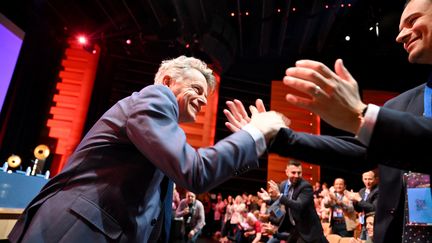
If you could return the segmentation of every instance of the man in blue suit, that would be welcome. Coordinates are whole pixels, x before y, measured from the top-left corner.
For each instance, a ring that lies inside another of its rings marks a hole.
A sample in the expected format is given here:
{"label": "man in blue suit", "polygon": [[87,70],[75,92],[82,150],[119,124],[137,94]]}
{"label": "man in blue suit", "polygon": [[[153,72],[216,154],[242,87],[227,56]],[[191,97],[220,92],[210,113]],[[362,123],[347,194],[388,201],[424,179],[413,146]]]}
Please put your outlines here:
{"label": "man in blue suit", "polygon": [[258,158],[266,148],[266,144],[277,132],[280,128],[285,126],[283,117],[275,112],[263,113],[255,113],[250,126],[220,141],[212,147],[195,149],[187,143],[185,134],[177,123],[184,122],[193,122],[202,106],[206,104],[208,93],[214,89],[215,83],[212,71],[199,59],[182,56],[175,59],[163,61],[155,77],[155,85],[151,85],[119,101],[100,118],[85,136],[70,158],[62,172],[50,180],[47,184],[27,207],[8,237],[11,242],[168,242],[170,229],[173,181],[179,186],[191,191],[200,193],[208,190],[232,176],[258,165]]}

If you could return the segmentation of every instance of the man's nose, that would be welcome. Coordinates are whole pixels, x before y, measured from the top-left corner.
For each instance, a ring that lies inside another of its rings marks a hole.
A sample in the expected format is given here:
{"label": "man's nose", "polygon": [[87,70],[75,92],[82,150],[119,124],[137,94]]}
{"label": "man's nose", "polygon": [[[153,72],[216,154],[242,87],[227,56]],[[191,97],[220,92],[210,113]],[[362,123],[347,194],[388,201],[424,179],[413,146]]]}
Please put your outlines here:
{"label": "man's nose", "polygon": [[207,98],[204,96],[200,96],[198,99],[199,104],[202,105],[206,105],[207,103]]}
{"label": "man's nose", "polygon": [[399,33],[396,38],[396,42],[401,43],[405,43],[407,39],[409,31],[405,28],[403,28]]}

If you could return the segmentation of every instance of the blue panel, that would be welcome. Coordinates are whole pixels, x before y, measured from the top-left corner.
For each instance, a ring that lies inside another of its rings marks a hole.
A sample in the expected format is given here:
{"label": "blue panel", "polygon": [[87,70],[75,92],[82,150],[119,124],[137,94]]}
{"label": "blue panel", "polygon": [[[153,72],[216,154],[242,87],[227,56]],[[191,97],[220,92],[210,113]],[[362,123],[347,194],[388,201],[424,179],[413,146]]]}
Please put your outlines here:
{"label": "blue panel", "polygon": [[11,173],[11,174],[0,171],[0,207],[11,208],[25,208],[30,201],[38,194],[41,189],[48,181],[48,180],[42,177],[34,176],[28,176],[21,174],[15,173]]}

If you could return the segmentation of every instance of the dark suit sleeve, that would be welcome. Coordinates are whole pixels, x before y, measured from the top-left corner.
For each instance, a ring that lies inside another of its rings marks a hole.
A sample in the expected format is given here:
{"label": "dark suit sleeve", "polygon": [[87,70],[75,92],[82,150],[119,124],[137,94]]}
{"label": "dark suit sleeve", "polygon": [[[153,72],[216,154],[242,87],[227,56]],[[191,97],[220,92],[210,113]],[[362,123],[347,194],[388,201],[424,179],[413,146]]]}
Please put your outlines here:
{"label": "dark suit sleeve", "polygon": [[337,137],[322,135],[319,136],[311,134],[299,132],[295,132],[287,127],[280,130],[269,148],[269,152],[273,152],[280,155],[294,158],[322,165],[353,170],[363,171],[367,169],[372,169],[376,167],[376,164],[366,161],[366,149],[358,140],[353,137]]}
{"label": "dark suit sleeve", "polygon": [[309,205],[313,200],[313,191],[312,187],[308,184],[306,183],[301,184],[298,189],[300,191],[297,198],[295,199],[288,199],[285,195],[281,196],[280,201],[285,207],[290,208],[296,211],[301,211]]}
{"label": "dark suit sleeve", "polygon": [[375,211],[376,205],[374,205],[374,203],[369,202],[362,200],[357,203],[354,203],[354,209],[358,212],[360,212],[364,210],[367,212],[370,212]]}
{"label": "dark suit sleeve", "polygon": [[399,168],[420,172],[432,173],[432,167],[430,163],[432,140],[432,120],[428,118],[413,115],[409,113],[397,111],[383,107],[381,106],[368,148],[368,155],[369,159],[375,160],[387,165]]}

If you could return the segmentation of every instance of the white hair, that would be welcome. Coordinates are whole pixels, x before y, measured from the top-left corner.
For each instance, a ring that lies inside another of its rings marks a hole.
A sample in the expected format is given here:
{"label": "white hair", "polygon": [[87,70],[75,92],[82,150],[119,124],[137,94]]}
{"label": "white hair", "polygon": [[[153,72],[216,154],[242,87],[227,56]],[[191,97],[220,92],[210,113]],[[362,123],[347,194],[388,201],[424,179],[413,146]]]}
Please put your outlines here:
{"label": "white hair", "polygon": [[195,69],[202,73],[206,80],[209,88],[211,91],[215,89],[216,84],[214,75],[212,70],[208,67],[206,63],[196,58],[192,57],[187,57],[183,55],[176,58],[162,61],[162,62],[155,76],[154,83],[157,84],[163,84],[163,80],[166,75],[170,76],[174,78],[177,78],[181,76],[185,70],[191,69]]}

